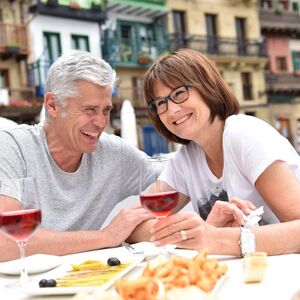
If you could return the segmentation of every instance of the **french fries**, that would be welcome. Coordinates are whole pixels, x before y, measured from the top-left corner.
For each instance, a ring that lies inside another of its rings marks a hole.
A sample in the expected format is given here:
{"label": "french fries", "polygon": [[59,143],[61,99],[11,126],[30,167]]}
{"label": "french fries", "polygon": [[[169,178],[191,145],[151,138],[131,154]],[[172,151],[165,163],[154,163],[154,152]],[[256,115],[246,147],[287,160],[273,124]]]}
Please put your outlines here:
{"label": "french fries", "polygon": [[227,269],[227,265],[220,265],[216,259],[211,259],[207,258],[208,251],[202,251],[200,254],[191,259],[178,256],[175,256],[167,260],[158,263],[154,260],[149,262],[143,272],[142,276],[138,279],[129,281],[121,279],[116,282],[115,285],[117,291],[124,300],[137,300],[141,299],[146,300],[150,300],[159,299],[158,295],[163,292],[167,292],[175,288],[186,288],[190,286],[195,286],[206,292],[210,292],[214,287],[220,277],[226,273]]}

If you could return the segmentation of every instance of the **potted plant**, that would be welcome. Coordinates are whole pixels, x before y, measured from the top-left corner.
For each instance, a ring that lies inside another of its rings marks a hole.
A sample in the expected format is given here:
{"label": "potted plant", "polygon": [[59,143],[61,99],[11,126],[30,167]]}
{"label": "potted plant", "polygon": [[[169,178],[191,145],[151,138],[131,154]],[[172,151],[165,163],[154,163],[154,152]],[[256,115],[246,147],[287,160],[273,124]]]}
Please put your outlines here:
{"label": "potted plant", "polygon": [[138,63],[144,65],[148,64],[152,62],[152,59],[149,54],[145,53],[141,53],[138,57]]}
{"label": "potted plant", "polygon": [[7,43],[5,46],[5,48],[6,52],[13,53],[18,53],[20,49],[20,45],[16,43]]}
{"label": "potted plant", "polygon": [[71,1],[69,5],[71,9],[80,9],[80,4],[76,1]]}

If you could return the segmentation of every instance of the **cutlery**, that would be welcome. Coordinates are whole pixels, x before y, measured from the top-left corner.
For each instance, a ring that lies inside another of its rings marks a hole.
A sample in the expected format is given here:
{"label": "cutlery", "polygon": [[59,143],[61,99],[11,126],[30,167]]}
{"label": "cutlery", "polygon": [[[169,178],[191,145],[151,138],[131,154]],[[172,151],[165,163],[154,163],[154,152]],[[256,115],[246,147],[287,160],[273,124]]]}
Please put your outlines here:
{"label": "cutlery", "polygon": [[144,251],[142,250],[136,250],[133,246],[128,243],[124,241],[123,243],[122,241],[122,246],[126,248],[130,253],[135,254],[144,254]]}

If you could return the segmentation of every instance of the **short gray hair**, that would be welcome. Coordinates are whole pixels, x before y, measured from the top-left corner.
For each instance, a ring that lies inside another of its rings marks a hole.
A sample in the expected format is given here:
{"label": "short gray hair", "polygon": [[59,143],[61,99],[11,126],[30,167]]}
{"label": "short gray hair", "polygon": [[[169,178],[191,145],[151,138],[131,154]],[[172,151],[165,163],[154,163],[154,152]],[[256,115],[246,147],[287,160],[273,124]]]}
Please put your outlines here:
{"label": "short gray hair", "polygon": [[[88,52],[75,50],[60,57],[53,63],[49,69],[45,85],[45,93],[50,92],[54,93],[59,104],[66,107],[68,97],[74,97],[78,95],[78,90],[76,89],[75,82],[79,80],[88,81],[99,86],[104,87],[108,86],[113,88],[116,81],[116,73],[109,64],[102,59]],[[46,119],[49,118],[47,111],[46,113]]]}

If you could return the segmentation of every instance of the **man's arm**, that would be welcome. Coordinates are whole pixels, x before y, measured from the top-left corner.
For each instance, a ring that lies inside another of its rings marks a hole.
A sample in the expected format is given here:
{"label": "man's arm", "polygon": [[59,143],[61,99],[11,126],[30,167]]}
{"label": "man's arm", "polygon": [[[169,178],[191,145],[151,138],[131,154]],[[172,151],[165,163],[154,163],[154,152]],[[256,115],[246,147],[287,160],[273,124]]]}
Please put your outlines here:
{"label": "man's arm", "polygon": [[[36,253],[42,253],[58,255],[63,255],[109,247],[115,247],[120,245],[122,241],[126,240],[139,223],[154,217],[149,212],[139,206],[137,206],[132,208],[122,209],[107,227],[99,230],[83,231],[61,232],[54,231],[38,228],[28,242],[26,249],[26,254],[29,255]],[[2,233],[0,233],[0,261],[4,261],[14,259],[19,257],[19,252],[16,243]],[[17,210],[21,208],[20,202],[8,197],[2,197],[0,200],[0,212],[11,210]]]}

